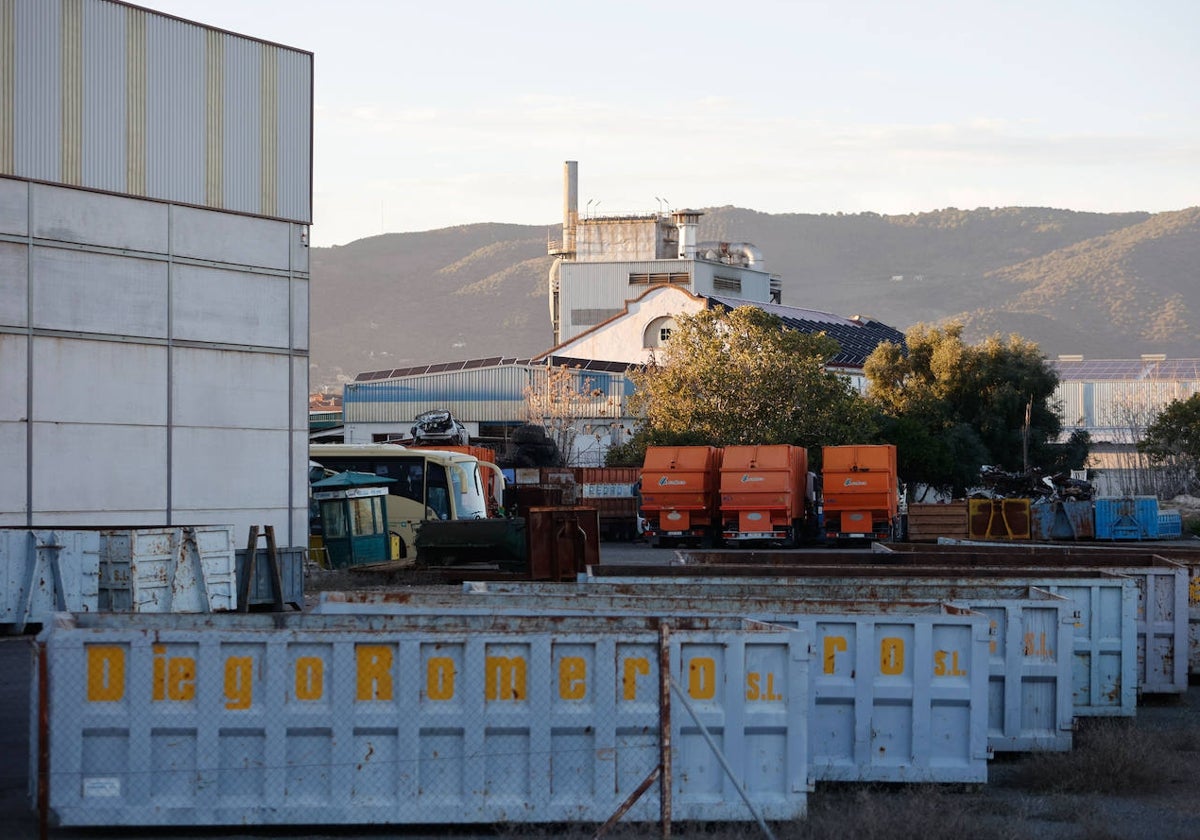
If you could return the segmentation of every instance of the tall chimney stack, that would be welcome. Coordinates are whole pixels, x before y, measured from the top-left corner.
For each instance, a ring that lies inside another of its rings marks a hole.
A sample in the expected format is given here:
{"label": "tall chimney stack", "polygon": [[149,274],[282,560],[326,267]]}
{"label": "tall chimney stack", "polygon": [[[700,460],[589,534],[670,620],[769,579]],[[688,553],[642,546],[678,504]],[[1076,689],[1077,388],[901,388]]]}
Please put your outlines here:
{"label": "tall chimney stack", "polygon": [[564,166],[563,223],[563,248],[566,253],[573,255],[576,250],[576,232],[578,217],[578,165],[576,161],[565,161]]}
{"label": "tall chimney stack", "polygon": [[695,259],[697,252],[697,235],[699,218],[704,214],[700,211],[692,210],[680,210],[673,213],[672,217],[679,229],[679,247],[678,258],[683,259]]}

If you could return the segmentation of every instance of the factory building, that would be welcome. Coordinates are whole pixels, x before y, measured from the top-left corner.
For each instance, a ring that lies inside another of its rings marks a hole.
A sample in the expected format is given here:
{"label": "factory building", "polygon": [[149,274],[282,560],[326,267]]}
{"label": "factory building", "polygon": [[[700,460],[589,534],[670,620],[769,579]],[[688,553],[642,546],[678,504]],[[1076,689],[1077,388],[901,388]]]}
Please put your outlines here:
{"label": "factory building", "polygon": [[549,244],[556,258],[550,271],[549,306],[557,344],[532,359],[484,359],[364,373],[344,387],[344,441],[354,443],[405,439],[417,414],[436,407],[450,410],[466,426],[473,438],[502,448],[511,430],[532,419],[525,394],[543,387],[550,370],[567,368],[579,392],[592,393],[586,414],[575,421],[572,464],[582,466],[601,465],[608,448],[627,441],[636,424],[625,403],[633,388],[626,370],[645,363],[668,342],[677,316],[707,309],[731,310],[741,306],[757,306],[781,318],[786,328],[829,335],[838,341],[842,351],[829,363],[829,369],[848,377],[860,390],[864,385],[862,367],[868,355],[883,340],[903,344],[904,334],[882,323],[859,317],[849,318],[781,304],[780,278],[766,271],[764,257],[753,243],[697,242],[699,211],[579,218],[577,164],[569,160],[564,167],[562,238]]}
{"label": "factory building", "polygon": [[562,240],[550,243],[548,251],[556,257],[549,274],[549,301],[554,340],[558,346],[622,314],[626,303],[642,296],[649,289],[666,285],[700,296],[717,294],[759,303],[781,303],[781,278],[768,272],[760,249],[748,242],[697,242],[697,232],[702,211],[686,210],[656,214],[580,217],[578,209],[578,166],[573,160],[564,164]]}
{"label": "factory building", "polygon": [[0,454],[9,476],[0,486],[0,524],[13,526],[230,524],[243,535],[251,525],[273,525],[281,547],[307,544],[308,226],[311,220],[312,54],[208,27],[113,0],[8,0],[0,4],[0,254]]}
{"label": "factory building", "polygon": [[1146,429],[1166,405],[1177,400],[1186,400],[1200,392],[1200,359],[1167,359],[1164,355],[1149,354],[1137,359],[1087,359],[1079,355],[1062,355],[1051,362],[1060,379],[1054,397],[1061,406],[1064,439],[1078,429],[1090,434],[1092,443],[1088,467],[1093,471],[1093,482],[1101,494],[1116,496],[1174,494],[1178,489],[1163,485],[1164,475],[1153,469],[1136,448]]}

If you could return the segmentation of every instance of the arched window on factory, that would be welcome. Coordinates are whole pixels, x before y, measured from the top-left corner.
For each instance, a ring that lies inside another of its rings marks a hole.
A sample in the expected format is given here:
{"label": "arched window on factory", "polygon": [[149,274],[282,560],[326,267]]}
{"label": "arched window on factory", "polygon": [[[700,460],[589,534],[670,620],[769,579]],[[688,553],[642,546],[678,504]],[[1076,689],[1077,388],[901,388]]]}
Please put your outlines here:
{"label": "arched window on factory", "polygon": [[673,318],[669,316],[653,319],[646,327],[643,338],[643,348],[656,348],[665,346],[670,337],[674,324]]}

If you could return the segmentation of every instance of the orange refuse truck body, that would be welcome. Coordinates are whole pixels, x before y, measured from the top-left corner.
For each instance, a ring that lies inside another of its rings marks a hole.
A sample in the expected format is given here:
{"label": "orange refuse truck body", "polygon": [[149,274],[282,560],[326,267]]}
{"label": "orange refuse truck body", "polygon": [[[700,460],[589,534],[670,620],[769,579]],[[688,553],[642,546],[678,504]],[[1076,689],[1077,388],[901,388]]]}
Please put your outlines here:
{"label": "orange refuse truck body", "polygon": [[727,544],[762,541],[782,542],[793,546],[800,541],[811,510],[813,491],[809,476],[807,450],[798,446],[782,444],[778,445],[738,445],[725,447],[722,460],[720,488],[721,538]]}
{"label": "orange refuse truck body", "polygon": [[899,537],[899,487],[895,445],[860,445],[828,446],[823,448],[822,482],[825,539],[835,541],[858,539],[890,540]]}
{"label": "orange refuse truck body", "polygon": [[644,536],[660,545],[671,542],[713,539],[718,523],[718,484],[722,449],[710,446],[651,446],[647,448],[641,474],[641,495],[640,510],[645,523]]}

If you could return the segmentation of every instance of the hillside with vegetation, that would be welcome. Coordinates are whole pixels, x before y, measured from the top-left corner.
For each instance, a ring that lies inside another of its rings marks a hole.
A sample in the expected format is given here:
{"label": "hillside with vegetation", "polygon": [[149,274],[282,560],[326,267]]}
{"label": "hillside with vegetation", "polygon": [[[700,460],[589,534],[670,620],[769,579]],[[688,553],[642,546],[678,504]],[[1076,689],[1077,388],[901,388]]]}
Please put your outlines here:
{"label": "hillside with vegetation", "polygon": [[[703,241],[752,242],[762,251],[768,270],[782,278],[783,303],[846,315],[868,315],[903,330],[918,322],[962,321],[967,340],[1015,332],[1037,343],[1046,355],[1080,353],[1093,358],[1129,358],[1146,352],[1194,358],[1200,345],[1200,207],[1165,213],[1083,213],[1043,208],[952,209],[897,216],[872,214],[765,214],[739,207],[705,209],[698,237]],[[486,223],[415,233],[388,234],[312,251],[311,330],[312,387],[332,386],[365,371],[494,356],[526,357],[548,349],[552,341],[547,296],[547,240],[561,235],[558,225],[533,226]]]}

